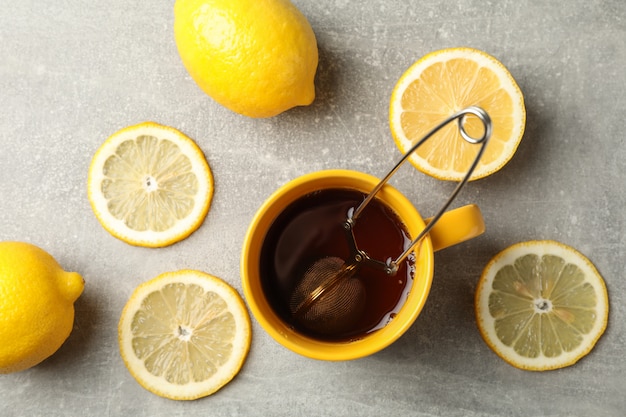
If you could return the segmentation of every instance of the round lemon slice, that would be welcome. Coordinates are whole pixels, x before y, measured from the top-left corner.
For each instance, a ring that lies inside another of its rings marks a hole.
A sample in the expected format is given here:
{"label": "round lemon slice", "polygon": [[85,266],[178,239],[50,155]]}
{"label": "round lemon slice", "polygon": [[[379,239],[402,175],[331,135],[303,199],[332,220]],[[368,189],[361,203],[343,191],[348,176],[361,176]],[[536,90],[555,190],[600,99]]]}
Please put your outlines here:
{"label": "round lemon slice", "polygon": [[[417,61],[402,75],[392,92],[390,106],[390,127],[393,138],[400,151],[404,154],[419,140],[446,118],[469,106],[480,106],[490,115],[493,125],[492,135],[483,155],[470,180],[474,180],[485,177],[501,169],[513,156],[522,138],[525,127],[526,113],[521,90],[505,66],[489,54],[472,48],[451,48],[430,53]],[[463,140],[457,125],[451,122],[423,144],[408,159],[419,170],[438,179],[458,181],[463,179],[481,147]],[[481,137],[483,133],[482,121],[469,116],[465,127],[470,136]]]}
{"label": "round lemon slice", "polygon": [[160,247],[170,245],[187,237],[201,225],[209,209],[214,189],[212,173],[202,151],[193,141],[178,130],[151,122],[147,122],[122,129],[109,137],[94,155],[89,169],[88,184],[88,196],[96,216],[104,228],[116,237],[130,244],[151,247]]}
{"label": "round lemon slice", "polygon": [[200,271],[182,270],[162,274],[136,288],[123,310],[118,328],[120,353],[127,368],[139,384],[151,392],[163,397],[178,400],[192,400],[212,394],[231,381],[243,366],[251,345],[251,332],[250,319],[243,300],[232,287],[220,279]]}
{"label": "round lemon slice", "polygon": [[554,241],[528,241],[511,246],[494,257],[485,268],[480,279],[475,296],[475,311],[480,334],[491,349],[505,361],[518,368],[537,371],[556,369],[572,365],[591,351],[607,326],[609,303],[605,283],[596,269],[586,257],[571,247]]}

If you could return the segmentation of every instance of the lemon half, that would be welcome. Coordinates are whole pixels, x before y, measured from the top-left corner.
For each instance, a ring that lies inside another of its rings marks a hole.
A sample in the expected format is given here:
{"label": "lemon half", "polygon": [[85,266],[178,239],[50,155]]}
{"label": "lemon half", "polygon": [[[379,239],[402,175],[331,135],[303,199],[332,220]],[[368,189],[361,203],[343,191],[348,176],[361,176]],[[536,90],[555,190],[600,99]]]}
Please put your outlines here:
{"label": "lemon half", "polygon": [[[471,48],[451,48],[430,53],[417,61],[401,76],[392,93],[390,105],[390,127],[395,143],[403,154],[438,124],[453,114],[469,106],[478,106],[488,112],[493,124],[492,135],[483,155],[470,180],[474,180],[485,177],[501,169],[513,156],[522,138],[525,127],[526,115],[523,97],[520,88],[503,64],[487,53]],[[410,162],[421,171],[438,179],[458,181],[463,179],[481,147],[467,142],[461,136],[456,123],[450,123],[419,147],[409,158]],[[466,129],[474,137],[482,137],[482,124],[470,115]]]}

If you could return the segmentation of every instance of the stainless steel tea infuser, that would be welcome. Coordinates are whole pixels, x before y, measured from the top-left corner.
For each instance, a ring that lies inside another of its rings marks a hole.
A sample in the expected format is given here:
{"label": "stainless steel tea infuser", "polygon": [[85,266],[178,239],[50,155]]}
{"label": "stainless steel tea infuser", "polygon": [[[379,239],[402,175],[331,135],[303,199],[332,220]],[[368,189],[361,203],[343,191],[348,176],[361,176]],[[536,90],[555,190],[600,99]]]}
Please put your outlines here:
{"label": "stainless steel tea infuser", "polygon": [[[290,307],[294,320],[300,325],[319,334],[330,336],[347,331],[357,321],[365,306],[365,289],[357,274],[361,266],[365,264],[384,271],[390,276],[395,275],[401,262],[405,261],[416,247],[442,216],[471,176],[482,156],[492,132],[492,123],[488,113],[479,107],[470,106],[450,116],[435,127],[409,149],[398,162],[365,198],[357,208],[349,211],[343,226],[351,254],[349,259],[345,260],[334,256],[320,258],[308,268],[291,296]],[[439,211],[419,234],[395,260],[380,261],[369,257],[367,253],[358,247],[353,230],[357,219],[369,203],[414,151],[452,120],[457,120],[458,128],[463,139],[472,144],[481,144],[479,151],[465,176]],[[465,129],[464,123],[468,114],[477,117],[483,124],[483,135],[478,138],[471,137]]]}

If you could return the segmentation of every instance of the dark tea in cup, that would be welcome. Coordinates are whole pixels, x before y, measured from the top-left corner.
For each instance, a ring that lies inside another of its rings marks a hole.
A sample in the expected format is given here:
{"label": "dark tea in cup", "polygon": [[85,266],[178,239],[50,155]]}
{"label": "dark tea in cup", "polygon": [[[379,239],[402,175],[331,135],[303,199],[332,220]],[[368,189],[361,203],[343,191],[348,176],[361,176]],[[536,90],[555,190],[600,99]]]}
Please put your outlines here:
{"label": "dark tea in cup", "polygon": [[[342,226],[351,211],[355,209],[367,196],[361,191],[343,188],[328,188],[307,194],[290,203],[277,217],[269,227],[261,248],[259,268],[262,288],[270,306],[279,317],[300,333],[319,340],[348,341],[360,338],[385,326],[398,312],[413,284],[414,270],[414,257],[410,256],[400,264],[396,275],[389,275],[382,270],[367,265],[361,266],[355,276],[363,285],[365,296],[357,319],[349,327],[338,332],[317,331],[302,325],[295,319],[290,305],[292,294],[307,270],[316,261],[325,257],[336,257],[346,260],[350,258],[350,247]],[[383,261],[394,259],[409,247],[411,240],[407,229],[396,213],[375,197],[360,215],[353,230],[359,249],[367,253],[369,257]]]}

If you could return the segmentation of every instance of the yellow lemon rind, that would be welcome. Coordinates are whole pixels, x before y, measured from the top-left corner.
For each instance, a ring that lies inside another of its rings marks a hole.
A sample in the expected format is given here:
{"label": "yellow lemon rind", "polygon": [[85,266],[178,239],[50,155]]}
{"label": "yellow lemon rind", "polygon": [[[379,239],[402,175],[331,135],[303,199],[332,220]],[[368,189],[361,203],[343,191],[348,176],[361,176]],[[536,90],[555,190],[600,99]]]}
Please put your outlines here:
{"label": "yellow lemon rind", "polygon": [[[481,336],[487,345],[504,361],[517,368],[530,371],[546,371],[558,369],[573,365],[588,354],[594,347],[606,329],[608,321],[609,307],[608,293],[604,280],[596,268],[587,257],[572,247],[553,240],[537,240],[517,243],[505,249],[492,258],[483,271],[476,289],[475,298],[475,314],[478,328]],[[536,358],[528,358],[520,355],[512,348],[502,343],[495,332],[494,318],[489,314],[489,295],[491,291],[491,285],[496,274],[503,266],[511,264],[518,258],[527,254],[546,255],[557,255],[581,269],[585,275],[586,281],[594,287],[597,298],[597,319],[592,330],[585,336],[579,347],[556,358],[548,358],[542,355]]]}
{"label": "yellow lemon rind", "polygon": [[[168,246],[185,239],[200,227],[209,211],[214,191],[214,181],[212,172],[201,149],[194,141],[178,130],[171,127],[148,121],[144,122],[121,129],[108,138],[95,153],[89,168],[88,179],[88,198],[96,217],[105,230],[115,237],[131,245],[155,248]],[[196,203],[193,210],[188,216],[177,223],[175,227],[161,232],[153,231],[135,231],[126,226],[123,220],[117,219],[106,209],[107,202],[100,189],[102,182],[105,178],[102,169],[107,158],[115,153],[118,146],[127,139],[135,139],[140,135],[153,135],[160,139],[166,138],[179,146],[183,154],[187,156],[192,164],[200,187],[197,194]]]}
{"label": "yellow lemon rind", "polygon": [[[178,270],[180,271],[167,272],[141,284],[136,288],[123,309],[118,326],[118,339],[120,354],[125,365],[132,376],[143,388],[159,396],[174,400],[195,400],[213,394],[230,382],[239,372],[244,364],[251,346],[251,321],[244,301],[235,289],[219,278],[198,270]],[[145,296],[171,283],[179,283],[199,285],[206,291],[216,292],[226,303],[236,322],[236,331],[234,349],[228,361],[220,367],[219,371],[207,380],[183,385],[176,385],[168,382],[163,378],[152,375],[145,367],[144,363],[133,352],[131,325],[135,312],[138,311]]]}

